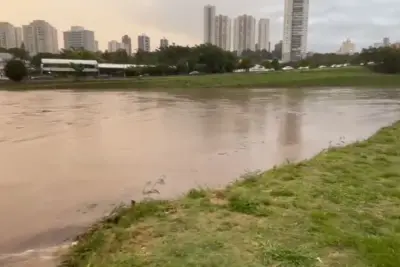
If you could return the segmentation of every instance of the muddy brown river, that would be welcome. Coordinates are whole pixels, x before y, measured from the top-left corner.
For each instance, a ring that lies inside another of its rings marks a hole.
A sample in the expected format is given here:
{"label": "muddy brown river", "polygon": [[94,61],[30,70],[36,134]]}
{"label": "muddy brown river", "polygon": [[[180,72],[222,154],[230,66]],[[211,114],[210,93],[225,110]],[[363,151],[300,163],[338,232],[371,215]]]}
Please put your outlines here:
{"label": "muddy brown river", "polygon": [[161,92],[78,92],[71,91],[0,92],[0,266],[52,266],[54,253],[60,245],[68,243],[74,236],[95,220],[106,214],[118,203],[143,198],[143,191],[146,183],[164,177],[165,184],[158,187],[159,197],[168,198],[179,196],[191,188],[200,186],[217,187],[224,186],[246,172],[268,168],[286,161],[295,161],[310,157],[331,145],[353,142],[368,137],[381,127],[388,125],[400,117],[400,90],[390,89],[324,89],[237,90],[196,90]]}

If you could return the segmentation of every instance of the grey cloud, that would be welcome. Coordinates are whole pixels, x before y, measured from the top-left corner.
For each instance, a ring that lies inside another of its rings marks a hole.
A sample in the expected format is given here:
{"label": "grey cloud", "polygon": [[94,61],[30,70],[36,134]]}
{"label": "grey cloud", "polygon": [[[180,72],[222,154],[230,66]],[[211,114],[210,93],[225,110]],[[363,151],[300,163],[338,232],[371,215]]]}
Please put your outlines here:
{"label": "grey cloud", "polygon": [[344,1],[330,2],[324,6],[320,3],[315,9],[311,8],[310,13],[309,44],[316,50],[323,46],[328,51],[333,51],[338,48],[341,41],[346,38],[350,38],[356,43],[358,47],[365,47],[371,45],[372,43],[381,41],[383,37],[388,36],[395,40],[399,35],[399,28],[400,24],[396,14],[400,13],[400,8],[396,2],[392,0],[384,0]]}
{"label": "grey cloud", "polygon": [[[367,46],[375,42],[379,42],[383,37],[388,36],[395,40],[400,37],[400,23],[397,17],[400,12],[400,7],[397,0],[337,0],[333,1],[323,0],[310,0],[309,50],[318,51],[336,51],[341,43],[347,37],[353,40],[360,47]],[[131,21],[133,25],[139,21],[141,25],[145,24],[158,29],[166,34],[178,34],[192,40],[192,44],[202,42],[202,32],[203,6],[207,4],[215,5],[218,13],[224,14],[235,17],[241,14],[251,14],[257,18],[266,17],[271,19],[271,41],[275,43],[282,38],[283,28],[282,23],[284,4],[284,0],[255,0],[243,1],[221,0],[198,0],[194,1],[182,0],[124,0],[122,14],[125,20]]]}

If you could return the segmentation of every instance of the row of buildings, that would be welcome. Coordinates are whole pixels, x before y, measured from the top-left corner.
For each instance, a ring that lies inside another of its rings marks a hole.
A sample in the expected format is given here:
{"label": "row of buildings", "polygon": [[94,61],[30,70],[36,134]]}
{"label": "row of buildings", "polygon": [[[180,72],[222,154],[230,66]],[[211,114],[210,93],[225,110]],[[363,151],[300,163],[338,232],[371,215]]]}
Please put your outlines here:
{"label": "row of buildings", "polygon": [[[228,16],[220,15],[216,15],[216,7],[211,5],[204,6],[204,43],[210,43],[218,46],[226,50],[233,50],[240,54],[243,50],[271,50],[270,39],[270,22],[268,18],[261,18],[256,24],[256,19],[250,15],[243,15],[239,16],[233,20],[233,31],[232,28],[232,21]],[[282,57],[283,61],[293,61],[305,58],[307,51],[308,20],[309,8],[309,0],[285,0],[284,15],[283,44],[282,42]]]}
{"label": "row of buildings", "polygon": [[[374,47],[376,48],[383,47],[387,47],[392,45],[389,38],[388,37],[384,37],[386,38],[383,38],[382,42],[380,42],[374,43]],[[394,45],[396,45],[395,43]]]}
{"label": "row of buildings", "polygon": [[[269,23],[269,19],[265,18],[260,19],[257,25],[258,37],[258,41],[256,44],[256,20],[253,16],[247,15],[243,15],[239,16],[233,20],[233,30],[232,27],[232,22],[229,17],[221,14],[216,15],[216,7],[211,5],[204,6],[204,43],[209,43],[218,46],[223,49],[228,51],[232,50],[240,53],[245,50],[264,50],[271,51],[269,36],[270,35],[269,30],[270,26]],[[232,36],[232,31],[233,33],[233,39]]]}
{"label": "row of buildings", "polygon": [[21,47],[22,44],[24,44],[26,50],[33,54],[40,52],[57,53],[59,50],[58,45],[58,41],[57,30],[45,21],[41,20],[36,20],[28,24],[21,27],[15,27],[11,24],[7,22],[0,22],[0,47],[9,49],[10,48]]}
{"label": "row of buildings", "polygon": [[6,22],[0,22],[0,47],[8,48],[19,47],[22,45],[22,28],[20,27],[15,27],[11,24]]}
{"label": "row of buildings", "polygon": [[[121,40],[121,42],[115,41],[117,40],[112,40],[108,42],[108,51],[111,52],[115,52],[121,49],[122,49],[126,50],[129,55],[132,54],[132,43],[131,39],[128,35],[124,35]],[[148,52],[151,50],[150,37],[145,34],[142,34],[138,36],[137,42],[137,49],[143,51]],[[160,38],[159,48],[164,48],[169,46],[169,41],[165,37],[161,39]]]}
{"label": "row of buildings", "polygon": [[[342,42],[342,43],[338,51],[337,50],[337,54],[346,55],[351,55],[355,53],[356,53],[356,46],[354,42],[352,42],[349,38]],[[384,37],[381,42],[374,43],[372,47],[376,48],[385,47],[390,47],[388,46],[396,47],[400,46],[398,43],[391,44],[390,39],[389,37]]]}
{"label": "row of buildings", "polygon": [[[23,44],[25,49],[32,55],[40,53],[59,53],[59,46],[57,29],[47,22],[43,20],[35,20],[30,23],[21,27],[15,27],[11,23],[5,22],[0,22],[0,47],[8,49],[13,48],[20,48]],[[82,27],[77,26],[73,26],[70,31],[64,32],[64,47],[75,47],[79,46],[91,51],[97,51],[98,45],[94,38],[94,32],[86,30]]]}
{"label": "row of buildings", "polygon": [[[43,20],[35,20],[30,23],[21,27],[16,27],[10,23],[6,22],[0,22],[0,47],[8,49],[13,48],[21,48],[22,43],[31,56],[40,53],[60,53],[57,29],[47,22]],[[80,26],[73,26],[67,31],[63,32],[64,48],[67,49],[73,48],[80,49],[82,48],[89,51],[95,52],[99,50],[98,40],[96,40],[94,31],[88,30]],[[108,44],[108,52],[114,52],[120,49],[124,49],[130,56],[133,51],[131,38],[127,35],[123,35],[120,42],[112,39]],[[138,36],[138,49],[145,51],[150,51],[150,37],[144,34]],[[160,47],[165,47],[169,45],[169,41],[165,38],[160,39]]]}

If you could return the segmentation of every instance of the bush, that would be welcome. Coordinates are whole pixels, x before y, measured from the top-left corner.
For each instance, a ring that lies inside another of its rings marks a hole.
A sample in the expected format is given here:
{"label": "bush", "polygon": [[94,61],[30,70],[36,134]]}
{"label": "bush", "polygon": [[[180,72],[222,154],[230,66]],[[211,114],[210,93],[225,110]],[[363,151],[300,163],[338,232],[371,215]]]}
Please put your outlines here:
{"label": "bush", "polygon": [[140,70],[142,69],[135,67],[129,67],[131,68],[127,68],[125,71],[125,74],[127,77],[138,76],[140,75]]}
{"label": "bush", "polygon": [[389,47],[385,47],[383,48],[374,48],[364,49],[360,55],[360,58],[365,62],[373,62],[373,65],[367,65],[368,68],[375,72],[391,74],[396,74],[400,73],[400,49],[393,48]]}
{"label": "bush", "polygon": [[141,69],[141,74],[146,74],[150,76],[157,76],[172,75],[176,73],[176,69],[164,64],[159,64],[161,65],[151,66],[145,67]]}
{"label": "bush", "polygon": [[23,61],[17,60],[12,60],[8,61],[5,67],[5,74],[9,79],[13,81],[18,82],[22,81],[28,74],[28,71]]}
{"label": "bush", "polygon": [[134,67],[126,69],[125,72],[126,76],[130,77],[133,76],[145,75],[152,76],[158,76],[175,75],[177,71],[175,67],[171,67],[165,64],[160,64],[160,65],[141,67]]}
{"label": "bush", "polygon": [[193,68],[193,71],[197,71],[201,73],[206,73],[207,71],[207,66],[204,64],[195,64]]}
{"label": "bush", "polygon": [[272,68],[276,69],[274,70],[279,70],[281,67],[278,60],[276,59],[274,59],[271,63]]}
{"label": "bush", "polygon": [[248,70],[254,66],[254,65],[251,60],[250,58],[244,58],[240,60],[238,66],[236,66],[240,69],[244,69],[248,72],[250,71]]}

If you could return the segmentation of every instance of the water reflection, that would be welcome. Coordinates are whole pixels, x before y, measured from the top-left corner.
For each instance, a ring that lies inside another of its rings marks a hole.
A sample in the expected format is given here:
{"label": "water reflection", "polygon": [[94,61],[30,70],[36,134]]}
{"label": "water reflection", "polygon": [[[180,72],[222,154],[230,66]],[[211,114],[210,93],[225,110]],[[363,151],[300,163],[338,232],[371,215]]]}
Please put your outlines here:
{"label": "water reflection", "polygon": [[283,115],[282,113],[280,132],[278,142],[282,146],[278,150],[282,152],[282,160],[285,161],[286,160],[291,162],[298,161],[301,157],[302,142],[301,141],[302,128],[301,128],[303,112],[303,107],[304,99],[305,95],[304,90],[300,89],[296,90],[291,89],[287,89],[282,96]]}
{"label": "water reflection", "polygon": [[[387,125],[400,117],[400,90],[361,90],[349,89],[275,90],[191,90],[169,92],[0,92],[0,167],[2,171],[0,183],[0,254],[28,249],[32,246],[48,247],[63,241],[66,232],[56,229],[77,229],[91,222],[111,209],[111,204],[132,199],[140,199],[143,186],[148,181],[166,175],[166,184],[161,190],[161,197],[174,197],[198,185],[216,187],[225,185],[247,170],[266,169],[288,160],[293,161],[312,156],[343,135],[347,143],[367,137],[380,127]],[[94,203],[95,207],[89,211],[84,208]]]}

